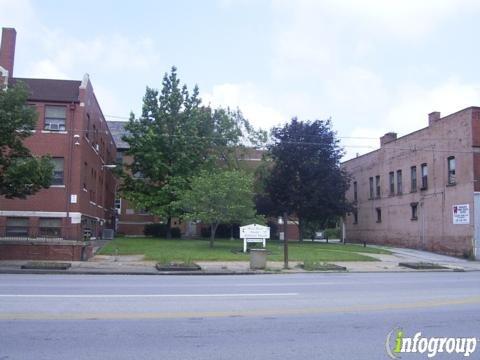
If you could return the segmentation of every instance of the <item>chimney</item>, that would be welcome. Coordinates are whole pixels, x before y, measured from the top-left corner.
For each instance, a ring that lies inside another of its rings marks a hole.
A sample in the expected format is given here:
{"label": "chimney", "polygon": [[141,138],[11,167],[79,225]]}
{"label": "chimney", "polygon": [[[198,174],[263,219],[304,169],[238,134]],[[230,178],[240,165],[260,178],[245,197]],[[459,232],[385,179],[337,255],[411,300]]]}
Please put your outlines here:
{"label": "chimney", "polygon": [[15,52],[16,32],[15,28],[2,28],[2,35],[0,47],[0,66],[9,73],[5,74],[2,72],[1,76],[5,77],[5,75],[11,78],[13,77],[14,59]]}
{"label": "chimney", "polygon": [[428,116],[429,122],[429,126],[431,126],[431,125],[441,119],[441,113],[437,111],[434,112],[430,113]]}
{"label": "chimney", "polygon": [[384,136],[380,137],[380,145],[383,146],[386,144],[396,140],[397,138],[397,133],[393,132],[388,132],[390,133],[386,133]]}

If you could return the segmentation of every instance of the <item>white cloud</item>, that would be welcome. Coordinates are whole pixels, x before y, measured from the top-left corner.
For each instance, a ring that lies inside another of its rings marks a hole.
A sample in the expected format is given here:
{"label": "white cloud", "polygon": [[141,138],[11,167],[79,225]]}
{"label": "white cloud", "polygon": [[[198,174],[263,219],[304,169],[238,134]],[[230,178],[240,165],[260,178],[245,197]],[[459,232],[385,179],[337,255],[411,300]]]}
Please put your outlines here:
{"label": "white cloud", "polygon": [[27,71],[32,76],[42,76],[43,71],[50,76],[55,77],[68,75],[70,77],[77,78],[85,72],[123,73],[123,77],[128,77],[128,72],[133,70],[140,71],[154,70],[159,61],[159,53],[151,39],[144,37],[130,38],[117,34],[102,36],[86,40],[69,37],[55,30],[44,30],[39,36],[44,54],[49,54],[41,58],[32,60]]}
{"label": "white cloud", "polygon": [[39,78],[58,79],[66,79],[68,78],[67,74],[61,71],[59,66],[50,60],[46,59],[36,62],[31,65],[31,69],[28,71],[29,77]]}
{"label": "white cloud", "polygon": [[330,104],[337,109],[348,108],[348,111],[355,115],[356,121],[369,121],[369,117],[381,107],[389,101],[389,96],[388,91],[381,77],[367,69],[356,66],[350,66],[326,79],[324,83],[325,87],[326,95]]}
{"label": "white cloud", "polygon": [[351,27],[358,30],[350,35],[354,36],[369,32],[384,35],[386,31],[390,35],[409,39],[421,37],[431,32],[447,18],[457,13],[470,11],[474,7],[478,8],[480,4],[474,0],[391,0],[387,1],[381,0],[345,0],[341,1],[335,0],[298,0],[294,2],[288,1],[274,1],[273,5],[277,10],[287,12],[297,25],[310,23],[312,28],[322,28],[322,23],[335,24],[332,30]]}
{"label": "white cloud", "polygon": [[2,27],[13,27],[20,31],[24,32],[24,30],[33,28],[37,23],[35,15],[35,11],[30,1],[28,0],[0,0],[0,23]]}
{"label": "white cloud", "polygon": [[449,19],[480,9],[480,2],[472,0],[362,0],[340,0],[298,0],[296,1],[273,1],[273,8],[277,18],[273,41],[272,74],[278,78],[299,77],[322,77],[337,73],[344,65],[358,62],[369,56],[380,56],[384,47],[396,42],[405,45],[424,42]]}
{"label": "white cloud", "polygon": [[14,27],[17,31],[17,53],[25,48],[29,50],[29,60],[25,59],[25,54],[19,61],[23,66],[23,76],[28,76],[46,78],[80,78],[86,72],[126,73],[130,70],[143,71],[153,71],[157,68],[160,58],[158,50],[153,40],[144,36],[126,36],[117,33],[101,35],[89,39],[70,36],[64,29],[57,29],[52,24],[45,25],[38,16],[33,3],[28,0],[0,0],[0,23],[2,27]]}
{"label": "white cloud", "polygon": [[250,122],[256,127],[262,128],[267,130],[276,125],[283,123],[289,119],[278,110],[268,105],[265,99],[252,83],[239,84],[225,83],[226,84],[214,85],[210,93],[204,93],[202,97],[204,104],[210,104],[215,107],[221,106],[222,107],[239,108]]}
{"label": "white cloud", "polygon": [[344,148],[346,153],[343,160],[347,160],[352,158],[358,155],[366,153],[374,150],[378,148],[380,140],[379,139],[383,134],[387,132],[385,128],[367,128],[355,127],[348,135],[341,138],[341,143]]}
{"label": "white cloud", "polygon": [[459,79],[451,78],[431,89],[421,87],[415,84],[406,84],[400,87],[398,91],[395,104],[384,114],[375,114],[377,118],[376,126],[368,127],[369,126],[356,127],[342,136],[350,137],[342,140],[342,144],[346,146],[346,159],[354,157],[356,153],[363,154],[379,147],[379,137],[388,132],[396,132],[399,137],[428,126],[428,114],[434,111],[441,111],[442,117],[471,106],[480,105],[480,84],[462,83]]}
{"label": "white cloud", "polygon": [[386,121],[391,130],[403,135],[428,125],[428,118],[427,114],[434,111],[440,111],[444,116],[471,106],[480,104],[480,84],[476,84],[462,83],[458,78],[451,78],[431,89],[424,88],[414,84],[404,85],[399,91],[400,95],[397,100],[396,104],[392,107],[387,116]]}

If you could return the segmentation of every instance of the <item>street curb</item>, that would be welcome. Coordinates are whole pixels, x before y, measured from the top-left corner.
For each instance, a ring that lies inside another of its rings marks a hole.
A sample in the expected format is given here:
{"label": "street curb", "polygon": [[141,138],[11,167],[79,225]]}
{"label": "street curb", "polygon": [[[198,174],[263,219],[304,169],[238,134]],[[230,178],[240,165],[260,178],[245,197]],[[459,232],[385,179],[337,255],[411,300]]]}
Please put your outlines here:
{"label": "street curb", "polygon": [[166,276],[170,275],[179,276],[184,275],[188,276],[199,275],[211,276],[234,275],[275,275],[302,274],[343,274],[366,273],[422,273],[441,272],[445,273],[458,272],[480,272],[480,269],[460,270],[453,269],[419,270],[409,270],[363,271],[319,271],[297,272],[269,271],[237,271],[213,271],[209,272],[205,271],[186,272],[176,271],[151,272],[143,271],[101,271],[97,270],[87,271],[55,270],[44,270],[38,269],[34,270],[30,269],[0,269],[0,274],[38,274],[61,275],[141,275]]}

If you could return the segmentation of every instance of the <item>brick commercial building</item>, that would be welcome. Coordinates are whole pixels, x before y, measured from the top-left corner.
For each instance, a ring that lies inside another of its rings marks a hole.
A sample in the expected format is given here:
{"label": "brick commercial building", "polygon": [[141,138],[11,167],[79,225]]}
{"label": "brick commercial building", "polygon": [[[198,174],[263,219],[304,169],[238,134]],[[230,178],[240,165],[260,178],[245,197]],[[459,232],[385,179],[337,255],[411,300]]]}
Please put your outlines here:
{"label": "brick commercial building", "polygon": [[113,229],[115,218],[114,201],[116,184],[109,165],[114,164],[116,155],[116,149],[108,127],[94,93],[89,77],[85,75],[82,81],[20,78],[13,77],[13,72],[16,34],[14,29],[3,29],[0,53],[0,82],[6,86],[12,86],[20,82],[26,84],[30,92],[28,103],[36,108],[38,115],[38,122],[33,135],[26,139],[25,143],[34,155],[51,155],[55,166],[53,182],[49,189],[44,189],[24,200],[0,198],[0,259],[51,259],[76,260],[89,258],[92,251],[92,243],[87,240],[100,238],[104,229]]}
{"label": "brick commercial building", "polygon": [[441,118],[438,112],[430,113],[428,127],[399,138],[393,133],[387,133],[380,139],[381,147],[377,150],[344,162],[343,166],[352,176],[352,183],[347,195],[348,199],[355,202],[355,210],[347,215],[345,223],[347,241],[399,246],[426,250],[453,255],[471,257],[476,253],[477,259],[480,255],[480,107],[471,107]]}

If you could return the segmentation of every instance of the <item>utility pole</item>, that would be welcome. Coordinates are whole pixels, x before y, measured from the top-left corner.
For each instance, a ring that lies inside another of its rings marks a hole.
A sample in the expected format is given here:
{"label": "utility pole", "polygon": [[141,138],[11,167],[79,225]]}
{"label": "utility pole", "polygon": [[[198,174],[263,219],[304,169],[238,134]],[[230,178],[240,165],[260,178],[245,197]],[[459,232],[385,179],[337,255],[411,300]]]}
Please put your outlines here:
{"label": "utility pole", "polygon": [[288,221],[288,217],[287,212],[285,212],[283,213],[284,233],[284,269],[288,269],[288,242],[287,237]]}

